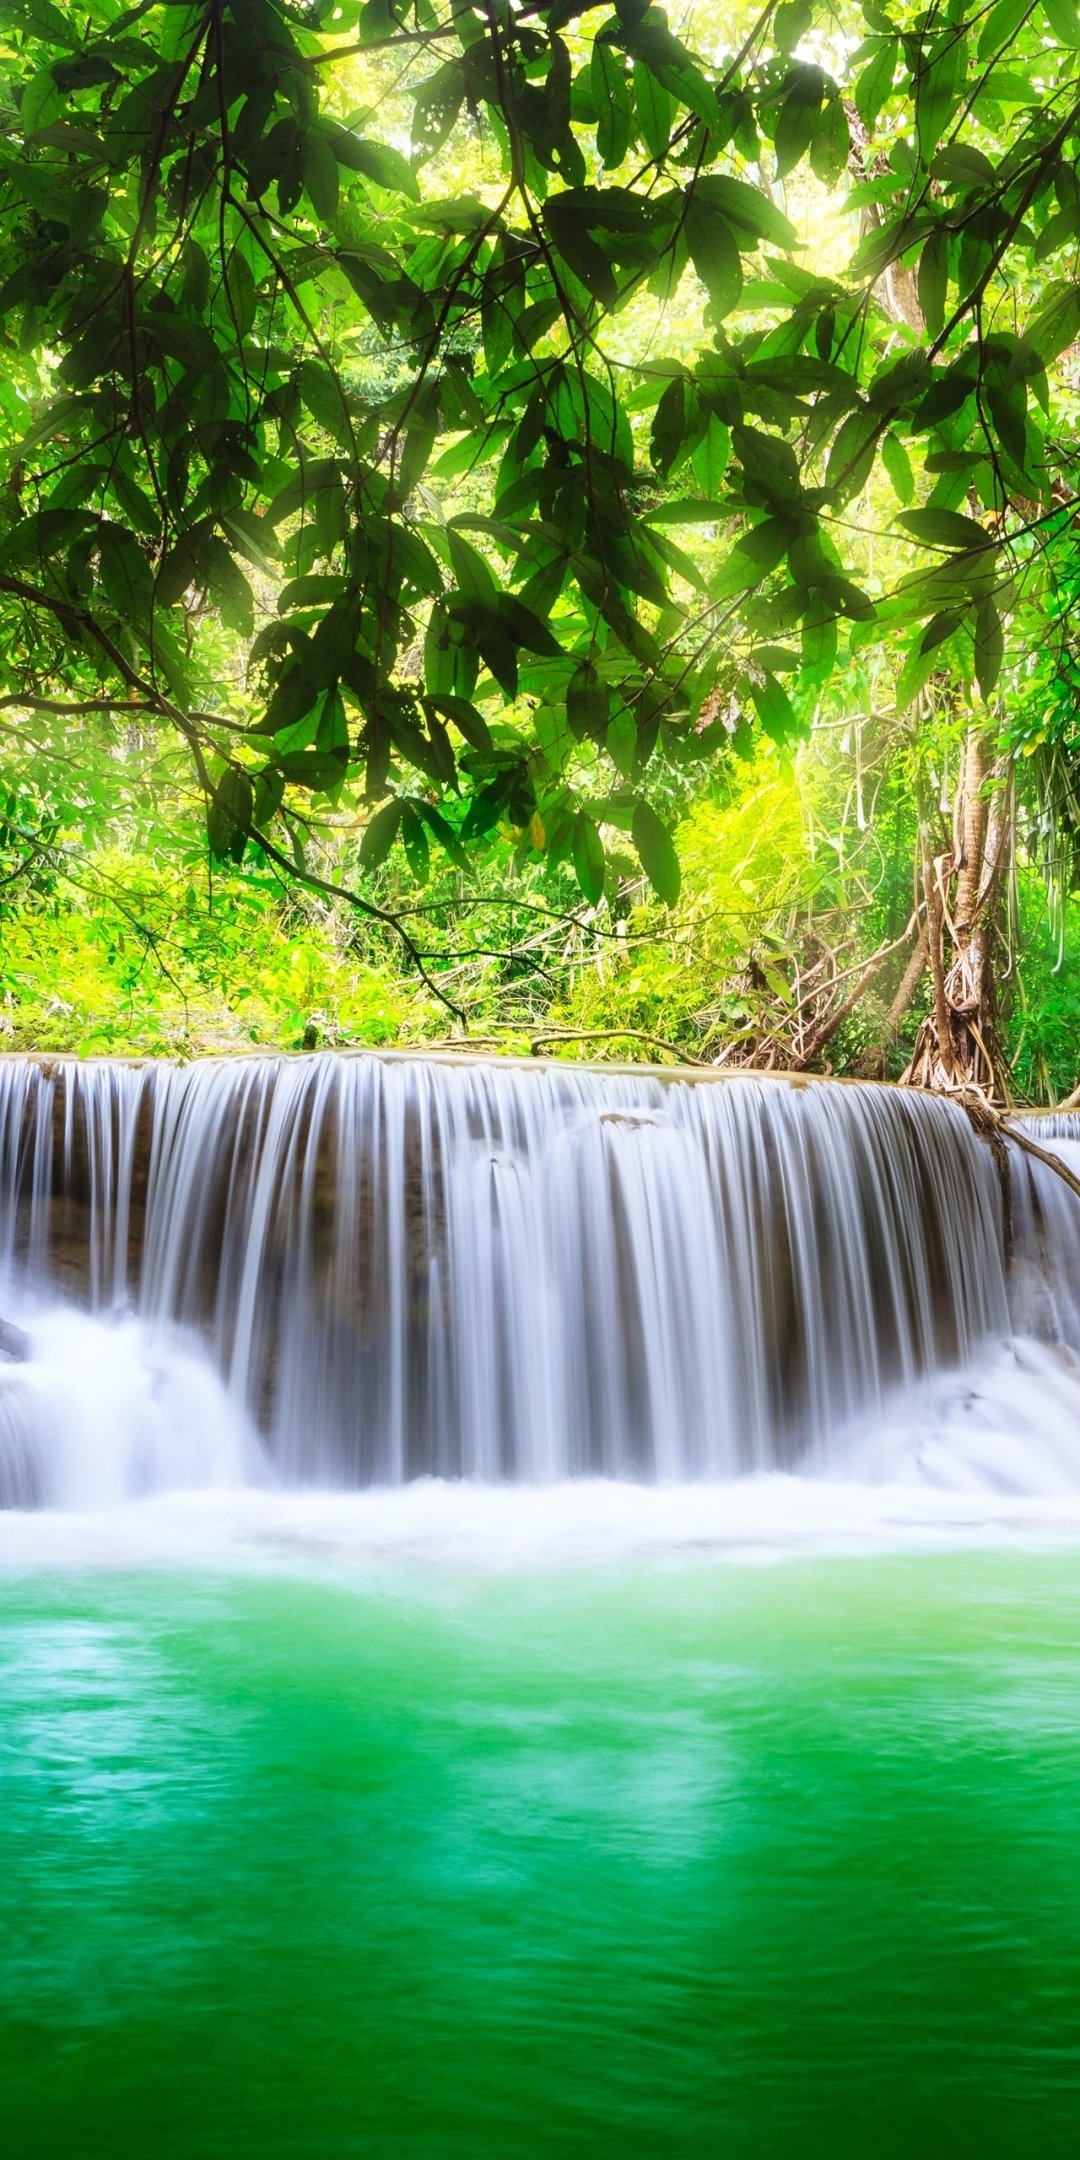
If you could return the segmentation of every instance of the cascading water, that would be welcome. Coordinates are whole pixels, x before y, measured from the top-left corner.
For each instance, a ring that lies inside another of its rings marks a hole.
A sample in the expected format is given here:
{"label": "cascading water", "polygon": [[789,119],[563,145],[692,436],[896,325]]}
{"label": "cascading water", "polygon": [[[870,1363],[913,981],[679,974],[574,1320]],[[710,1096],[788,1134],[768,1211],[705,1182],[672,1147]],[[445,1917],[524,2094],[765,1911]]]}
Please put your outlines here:
{"label": "cascading water", "polygon": [[[546,1482],[572,1476],[678,1481],[833,1463],[852,1430],[885,1429],[896,1405],[1024,1331],[1030,1384],[1077,1390],[1070,1346],[1080,1344],[1080,1203],[1056,1175],[1016,1153],[1005,1203],[998,1164],[958,1109],[939,1099],[877,1087],[733,1079],[713,1084],[569,1067],[330,1055],[210,1061],[185,1068],[5,1059],[0,1067],[0,1311],[28,1326],[35,1352],[28,1365],[0,1368],[0,1505],[90,1499],[262,1473],[293,1484],[394,1485],[419,1476]],[[57,1296],[84,1310],[56,1317]]]}

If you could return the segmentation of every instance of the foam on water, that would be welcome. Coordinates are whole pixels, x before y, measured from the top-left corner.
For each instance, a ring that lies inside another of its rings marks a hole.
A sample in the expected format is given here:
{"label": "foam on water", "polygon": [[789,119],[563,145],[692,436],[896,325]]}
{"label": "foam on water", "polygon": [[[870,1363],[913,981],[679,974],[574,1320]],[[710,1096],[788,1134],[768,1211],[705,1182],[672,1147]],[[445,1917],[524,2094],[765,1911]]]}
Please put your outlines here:
{"label": "foam on water", "polygon": [[265,1462],[256,1435],[228,1397],[217,1374],[196,1345],[166,1338],[130,1317],[109,1323],[60,1307],[33,1319],[28,1329],[30,1354],[26,1362],[0,1366],[0,1507],[15,1510],[37,1507],[102,1511],[151,1494],[208,1487],[236,1487],[266,1476]]}
{"label": "foam on water", "polygon": [[59,1311],[37,1322],[30,1364],[0,1370],[0,1452],[18,1435],[14,1459],[34,1463],[39,1482],[0,1514],[0,1570],[193,1564],[283,1570],[327,1563],[368,1567],[392,1561],[462,1562],[496,1568],[614,1562],[636,1554],[707,1555],[726,1562],[756,1563],[794,1556],[1080,1540],[1080,1360],[1065,1347],[1010,1337],[978,1364],[898,1391],[883,1414],[840,1433],[797,1475],[765,1472],[724,1481],[563,1480],[537,1485],[423,1478],[402,1485],[356,1491],[285,1488],[273,1477],[253,1432],[205,1358],[128,1320],[112,1325]]}

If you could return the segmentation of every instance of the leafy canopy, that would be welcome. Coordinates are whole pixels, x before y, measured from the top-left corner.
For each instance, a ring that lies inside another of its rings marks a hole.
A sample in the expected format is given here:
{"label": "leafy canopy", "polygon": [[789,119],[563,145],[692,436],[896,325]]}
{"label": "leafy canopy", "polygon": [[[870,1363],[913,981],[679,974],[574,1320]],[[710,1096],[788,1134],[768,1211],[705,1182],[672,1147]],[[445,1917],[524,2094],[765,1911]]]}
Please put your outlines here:
{"label": "leafy canopy", "polygon": [[[206,800],[211,851],[305,864],[303,835],[320,804],[365,803],[362,865],[372,870],[399,841],[421,879],[433,846],[467,868],[471,843],[508,824],[535,854],[571,863],[589,903],[610,877],[603,832],[624,831],[661,899],[680,889],[668,808],[698,761],[747,744],[753,727],[790,740],[854,649],[895,640],[901,704],[943,667],[991,697],[1012,623],[1031,642],[1045,555],[1072,516],[1076,464],[1068,358],[1080,331],[1080,19],[1072,0],[865,4],[857,21],[811,0],[775,0],[734,46],[700,16],[693,44],[645,2],[321,0],[86,1],[0,0],[0,326],[6,353],[0,396],[0,663],[9,700],[99,699],[177,731]],[[812,220],[841,186],[864,232],[846,269],[815,269]],[[894,577],[873,568],[860,505],[876,472],[887,491]],[[665,325],[680,293],[696,306],[694,351],[664,354]]]}

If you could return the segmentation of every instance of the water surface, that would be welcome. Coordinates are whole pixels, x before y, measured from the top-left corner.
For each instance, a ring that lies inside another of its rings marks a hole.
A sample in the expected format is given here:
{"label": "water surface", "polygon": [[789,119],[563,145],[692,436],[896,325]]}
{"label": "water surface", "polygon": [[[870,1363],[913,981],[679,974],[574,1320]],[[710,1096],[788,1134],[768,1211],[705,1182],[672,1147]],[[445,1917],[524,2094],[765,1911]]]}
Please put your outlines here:
{"label": "water surface", "polygon": [[565,2155],[764,2155],[1067,2154],[1080,2136],[1080,1549],[908,1552],[725,1566],[711,1548],[490,1567],[453,1553],[259,1554],[146,1567],[62,1565],[53,1561],[0,1576],[0,1963],[4,2144],[15,2160],[260,2160]]}

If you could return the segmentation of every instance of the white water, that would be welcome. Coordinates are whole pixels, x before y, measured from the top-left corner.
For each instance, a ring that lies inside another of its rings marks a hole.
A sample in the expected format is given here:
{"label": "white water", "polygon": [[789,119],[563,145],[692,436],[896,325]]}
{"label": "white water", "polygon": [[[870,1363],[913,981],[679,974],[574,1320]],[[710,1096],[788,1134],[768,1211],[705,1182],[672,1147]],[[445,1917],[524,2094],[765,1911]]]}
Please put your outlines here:
{"label": "white water", "polygon": [[38,1317],[31,1329],[31,1356],[27,1362],[0,1368],[0,1507],[32,1505],[101,1510],[157,1492],[209,1487],[233,1487],[267,1480],[268,1471],[258,1437],[230,1402],[216,1373],[196,1346],[166,1341],[132,1318],[109,1323],[59,1307]]}
{"label": "white water", "polygon": [[[1080,1204],[1059,1178],[1015,1156],[1009,1250],[994,1159],[960,1113],[939,1100],[885,1090],[740,1081],[699,1085],[568,1068],[325,1057],[214,1062],[187,1068],[0,1065],[0,1311],[30,1327],[31,1361],[0,1368],[0,1504],[109,1513],[132,1499],[144,1523],[246,1524],[254,1537],[285,1538],[304,1513],[361,1545],[482,1523],[514,1544],[514,1500],[430,1482],[453,1477],[550,1485],[548,1500],[530,1495],[530,1533],[587,1541],[603,1516],[633,1538],[753,1545],[933,1521],[965,1527],[964,1497],[980,1496],[979,1521],[1015,1522],[1030,1501],[1049,1524],[1080,1512]],[[395,1486],[411,1488],[332,1505],[273,1487]],[[146,1495],[218,1487],[220,1500],[163,1516]],[[1080,1146],[1040,1126],[1040,1137],[1080,1164]],[[648,1491],[597,1484],[597,1478],[653,1481]],[[57,1305],[58,1288],[80,1296],[87,1311]],[[241,1484],[271,1489],[226,1501]]]}

